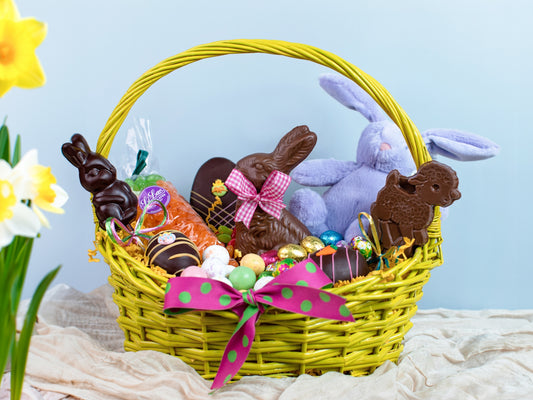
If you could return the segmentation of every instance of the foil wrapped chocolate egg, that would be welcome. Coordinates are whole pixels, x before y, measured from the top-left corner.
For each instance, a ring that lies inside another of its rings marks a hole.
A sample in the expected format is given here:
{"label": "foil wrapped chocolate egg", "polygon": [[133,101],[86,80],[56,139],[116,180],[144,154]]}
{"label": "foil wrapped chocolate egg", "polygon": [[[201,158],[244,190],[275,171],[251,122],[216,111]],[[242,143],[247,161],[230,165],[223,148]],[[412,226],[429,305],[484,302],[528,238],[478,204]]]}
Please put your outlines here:
{"label": "foil wrapped chocolate egg", "polygon": [[359,251],[366,259],[370,258],[372,254],[372,245],[362,237],[361,236],[357,236],[353,238],[352,238],[350,242],[350,247],[355,250]]}
{"label": "foil wrapped chocolate egg", "polygon": [[325,247],[325,245],[321,239],[317,237],[313,236],[306,236],[300,243],[300,245],[310,254],[320,250]]}
{"label": "foil wrapped chocolate egg", "polygon": [[294,259],[290,258],[285,258],[285,259],[275,262],[275,263],[268,266],[266,271],[271,272],[273,277],[277,277],[277,276],[291,268],[297,263]]}
{"label": "foil wrapped chocolate egg", "polygon": [[334,245],[338,242],[344,239],[342,235],[339,233],[335,231],[331,230],[327,230],[320,235],[320,239],[326,246],[329,245]]}
{"label": "foil wrapped chocolate egg", "polygon": [[290,258],[297,261],[301,261],[307,258],[307,252],[304,247],[296,244],[288,244],[279,248],[277,255],[280,260],[283,260],[287,258]]}

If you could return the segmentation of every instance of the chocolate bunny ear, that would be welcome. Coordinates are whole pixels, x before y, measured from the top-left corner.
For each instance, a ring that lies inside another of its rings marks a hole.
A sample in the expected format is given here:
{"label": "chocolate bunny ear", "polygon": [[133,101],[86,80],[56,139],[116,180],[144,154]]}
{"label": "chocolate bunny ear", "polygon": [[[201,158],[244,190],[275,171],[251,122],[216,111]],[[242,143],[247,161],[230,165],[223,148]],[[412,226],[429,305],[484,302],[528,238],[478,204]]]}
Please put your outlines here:
{"label": "chocolate bunny ear", "polygon": [[81,135],[82,134],[77,133],[71,137],[71,141],[73,145],[77,147],[83,151],[88,154],[92,152],[89,145],[85,138]]}
{"label": "chocolate bunny ear", "polygon": [[272,154],[277,169],[287,174],[295,167],[299,164],[310,154],[317,142],[317,137],[315,133],[310,131],[307,126],[303,125],[304,126],[297,126],[284,136],[279,142]]}
{"label": "chocolate bunny ear", "polygon": [[64,143],[62,146],[62,153],[69,162],[76,167],[79,168],[83,166],[87,160],[88,154],[84,151],[78,147],[70,143]]}

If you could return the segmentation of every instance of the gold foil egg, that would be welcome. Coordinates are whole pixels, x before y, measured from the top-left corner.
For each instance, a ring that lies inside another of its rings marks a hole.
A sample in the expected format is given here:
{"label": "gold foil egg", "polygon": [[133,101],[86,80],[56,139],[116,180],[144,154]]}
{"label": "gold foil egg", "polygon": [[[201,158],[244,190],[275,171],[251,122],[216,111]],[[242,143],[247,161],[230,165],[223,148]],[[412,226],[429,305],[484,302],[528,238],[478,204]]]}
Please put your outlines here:
{"label": "gold foil egg", "polygon": [[306,236],[300,243],[301,246],[310,254],[320,250],[325,247],[325,245],[322,241],[322,240],[317,237],[313,236]]}
{"label": "gold foil egg", "polygon": [[281,260],[288,258],[292,258],[298,262],[304,260],[307,256],[307,252],[305,248],[299,245],[295,244],[288,244],[279,248],[278,253],[278,258]]}

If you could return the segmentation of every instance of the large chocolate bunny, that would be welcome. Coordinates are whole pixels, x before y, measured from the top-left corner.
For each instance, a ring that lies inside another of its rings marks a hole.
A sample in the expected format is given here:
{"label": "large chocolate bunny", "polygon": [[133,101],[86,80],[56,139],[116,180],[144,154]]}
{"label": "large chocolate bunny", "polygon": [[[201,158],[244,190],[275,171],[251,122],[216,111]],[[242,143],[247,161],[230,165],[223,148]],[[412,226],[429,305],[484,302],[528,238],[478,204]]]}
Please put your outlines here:
{"label": "large chocolate bunny", "polygon": [[[278,170],[288,175],[294,167],[303,161],[311,152],[316,144],[317,138],[316,134],[310,131],[307,126],[298,126],[285,135],[272,153],[256,153],[245,157],[236,163],[236,167],[255,187],[258,193],[271,172]],[[242,221],[235,224],[236,247],[244,254],[271,250],[290,243],[298,243],[305,237],[310,235],[309,229],[287,210],[283,209],[279,220],[257,207],[248,229]],[[242,202],[240,200],[235,207],[239,208]]]}
{"label": "large chocolate bunny", "polygon": [[64,143],[62,146],[62,152],[69,162],[79,169],[80,184],[87,190],[94,195],[92,200],[99,223],[100,228],[105,229],[105,220],[110,217],[116,218],[126,225],[130,223],[136,216],[138,199],[129,186],[124,182],[116,179],[116,169],[106,158],[99,154],[92,151],[83,136],[79,134],[74,134],[71,139],[71,143]]}

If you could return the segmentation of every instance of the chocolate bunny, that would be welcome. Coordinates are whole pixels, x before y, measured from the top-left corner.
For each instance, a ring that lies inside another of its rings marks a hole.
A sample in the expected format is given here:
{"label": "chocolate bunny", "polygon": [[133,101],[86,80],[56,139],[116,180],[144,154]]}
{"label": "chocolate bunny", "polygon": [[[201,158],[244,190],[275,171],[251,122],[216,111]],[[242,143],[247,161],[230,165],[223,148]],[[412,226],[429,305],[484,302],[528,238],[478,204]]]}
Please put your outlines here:
{"label": "chocolate bunny", "polygon": [[[259,194],[263,184],[272,171],[279,170],[287,175],[312,152],[318,138],[315,133],[311,132],[307,126],[298,126],[293,129],[282,138],[272,153],[256,153],[245,157],[236,163],[236,167],[254,186]],[[243,222],[237,222],[235,229],[236,248],[244,254],[271,250],[290,243],[298,243],[305,237],[310,235],[309,230],[295,217],[287,209],[283,209],[279,220],[257,207],[248,229]],[[242,202],[238,200],[236,208],[239,208]]]}
{"label": "chocolate bunny", "polygon": [[129,186],[124,182],[116,179],[116,169],[106,158],[99,154],[92,151],[84,137],[79,134],[74,134],[71,139],[71,143],[64,143],[62,146],[62,153],[72,165],[78,168],[80,183],[86,190],[93,194],[92,202],[101,228],[105,230],[105,222],[109,217],[113,217],[119,220],[125,225],[129,224],[136,216],[138,199]]}

